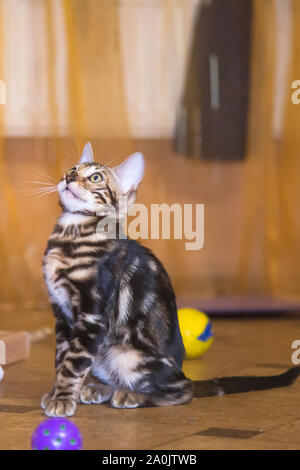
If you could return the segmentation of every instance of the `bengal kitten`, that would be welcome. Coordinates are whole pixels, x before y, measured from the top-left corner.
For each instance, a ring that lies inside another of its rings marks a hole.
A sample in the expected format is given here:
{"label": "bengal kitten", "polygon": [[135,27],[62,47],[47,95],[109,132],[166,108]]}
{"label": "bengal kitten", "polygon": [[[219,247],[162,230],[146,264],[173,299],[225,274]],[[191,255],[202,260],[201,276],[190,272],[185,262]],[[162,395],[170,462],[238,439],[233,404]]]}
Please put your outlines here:
{"label": "bengal kitten", "polygon": [[[52,391],[43,396],[41,405],[47,416],[70,416],[75,413],[77,402],[96,404],[109,401],[114,408],[135,408],[141,406],[163,406],[183,404],[195,397],[244,392],[288,385],[299,375],[299,368],[293,368],[281,375],[269,377],[234,377],[195,382],[185,377],[181,367],[184,349],[178,323],[175,295],[167,273],[161,263],[150,250],[127,238],[111,237],[103,230],[97,230],[97,225],[103,218],[103,207],[116,209],[120,198],[125,196],[131,204],[144,174],[144,157],[138,153],[131,155],[122,165],[112,168],[94,162],[91,145],[86,143],[80,162],[68,171],[57,186],[62,212],[49,239],[43,262],[44,275],[56,321],[56,380]],[[119,218],[113,209],[112,217]]]}

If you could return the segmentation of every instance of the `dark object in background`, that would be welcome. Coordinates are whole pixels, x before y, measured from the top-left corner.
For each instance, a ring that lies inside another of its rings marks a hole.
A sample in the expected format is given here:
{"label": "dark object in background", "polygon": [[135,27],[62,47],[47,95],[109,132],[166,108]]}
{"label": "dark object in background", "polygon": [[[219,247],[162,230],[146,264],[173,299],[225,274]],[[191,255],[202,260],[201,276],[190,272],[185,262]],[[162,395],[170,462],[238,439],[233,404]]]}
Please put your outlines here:
{"label": "dark object in background", "polygon": [[183,308],[187,306],[198,309],[206,313],[211,317],[216,316],[232,317],[259,316],[274,316],[294,314],[299,315],[300,309],[300,305],[299,301],[291,301],[279,297],[235,295],[236,296],[222,296],[210,298],[199,298],[184,296],[177,297],[177,304],[178,308]]}
{"label": "dark object in background", "polygon": [[176,150],[187,156],[195,156],[207,160],[239,160],[244,158],[246,149],[248,105],[250,74],[250,46],[251,24],[252,0],[213,0],[209,3],[202,2],[195,23],[189,62],[188,66],[183,98],[178,111],[175,140]]}

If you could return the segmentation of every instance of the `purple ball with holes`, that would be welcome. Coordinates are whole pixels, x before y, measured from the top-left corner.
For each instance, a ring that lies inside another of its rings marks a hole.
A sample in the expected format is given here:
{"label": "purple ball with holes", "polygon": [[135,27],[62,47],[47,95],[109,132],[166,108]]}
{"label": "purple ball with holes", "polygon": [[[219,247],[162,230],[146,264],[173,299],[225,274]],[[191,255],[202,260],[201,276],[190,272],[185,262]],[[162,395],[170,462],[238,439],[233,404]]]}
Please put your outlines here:
{"label": "purple ball with holes", "polygon": [[82,437],[80,431],[74,423],[64,418],[51,418],[40,423],[33,433],[32,438],[32,450],[82,450]]}

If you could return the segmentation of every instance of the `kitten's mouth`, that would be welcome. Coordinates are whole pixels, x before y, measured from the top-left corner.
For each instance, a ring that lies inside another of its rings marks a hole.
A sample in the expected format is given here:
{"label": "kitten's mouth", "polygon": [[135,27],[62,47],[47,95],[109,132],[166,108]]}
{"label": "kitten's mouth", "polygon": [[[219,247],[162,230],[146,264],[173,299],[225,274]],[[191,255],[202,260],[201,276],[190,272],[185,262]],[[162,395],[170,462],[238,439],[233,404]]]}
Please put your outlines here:
{"label": "kitten's mouth", "polygon": [[68,187],[66,187],[63,192],[66,192],[67,190],[68,194],[71,194],[74,198],[83,202],[86,202],[73,191]]}

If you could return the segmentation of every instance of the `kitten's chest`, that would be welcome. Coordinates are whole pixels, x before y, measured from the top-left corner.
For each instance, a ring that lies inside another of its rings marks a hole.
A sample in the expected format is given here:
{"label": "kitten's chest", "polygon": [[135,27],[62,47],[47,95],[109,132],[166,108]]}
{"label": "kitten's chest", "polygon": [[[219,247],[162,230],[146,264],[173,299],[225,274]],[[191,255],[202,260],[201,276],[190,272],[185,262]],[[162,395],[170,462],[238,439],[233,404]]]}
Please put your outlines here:
{"label": "kitten's chest", "polygon": [[49,250],[48,250],[43,259],[43,267],[44,275],[48,288],[53,287],[59,283],[59,279],[67,277],[67,273],[72,264],[72,259],[64,255],[62,248],[58,247],[55,247]]}
{"label": "kitten's chest", "polygon": [[51,302],[59,305],[64,313],[69,316],[72,315],[72,309],[80,299],[80,290],[77,286],[89,280],[94,276],[96,260],[94,256],[87,256],[78,250],[66,246],[62,247],[58,245],[47,250],[43,260],[43,268],[44,276],[47,286]]}
{"label": "kitten's chest", "polygon": [[49,250],[45,255],[43,261],[43,268],[44,276],[49,294],[51,302],[58,304],[65,313],[69,315],[71,310],[71,286],[69,286],[68,273],[73,261],[65,256],[62,249],[58,247],[56,247]]}

